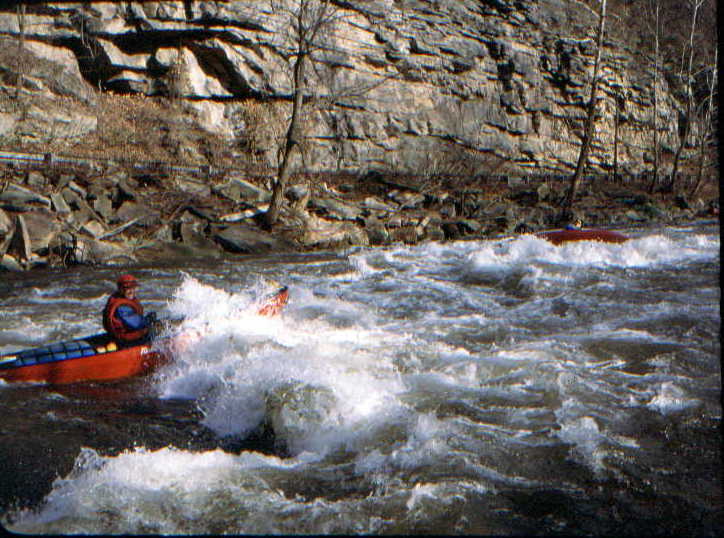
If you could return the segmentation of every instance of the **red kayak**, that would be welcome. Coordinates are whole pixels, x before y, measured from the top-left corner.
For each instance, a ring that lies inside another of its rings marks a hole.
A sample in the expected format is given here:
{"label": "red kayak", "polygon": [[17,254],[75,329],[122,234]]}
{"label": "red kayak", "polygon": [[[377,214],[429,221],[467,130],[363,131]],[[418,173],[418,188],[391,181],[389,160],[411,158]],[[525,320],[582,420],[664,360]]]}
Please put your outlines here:
{"label": "red kayak", "polygon": [[[170,355],[153,349],[150,343],[126,347],[119,347],[106,332],[96,335],[5,355],[0,355],[0,379],[9,382],[43,382],[51,384],[63,384],[87,381],[110,381],[134,376],[145,373],[170,360]],[[270,316],[278,315],[288,302],[288,288],[284,287],[268,297],[258,311],[259,315]]]}
{"label": "red kayak", "polygon": [[629,238],[615,231],[599,229],[575,229],[573,230],[564,229],[539,233],[536,235],[551,242],[555,245],[559,245],[565,242],[576,241],[599,241],[609,243],[622,243],[628,240]]}

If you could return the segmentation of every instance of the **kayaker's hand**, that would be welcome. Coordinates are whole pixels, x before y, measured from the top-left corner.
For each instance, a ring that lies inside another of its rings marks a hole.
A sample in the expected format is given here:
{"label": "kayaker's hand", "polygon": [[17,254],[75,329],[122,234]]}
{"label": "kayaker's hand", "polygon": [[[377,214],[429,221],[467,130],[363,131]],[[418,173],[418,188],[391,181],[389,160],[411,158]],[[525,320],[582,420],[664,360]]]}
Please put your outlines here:
{"label": "kayaker's hand", "polygon": [[149,312],[145,317],[148,326],[155,324],[157,320],[157,316],[155,312]]}

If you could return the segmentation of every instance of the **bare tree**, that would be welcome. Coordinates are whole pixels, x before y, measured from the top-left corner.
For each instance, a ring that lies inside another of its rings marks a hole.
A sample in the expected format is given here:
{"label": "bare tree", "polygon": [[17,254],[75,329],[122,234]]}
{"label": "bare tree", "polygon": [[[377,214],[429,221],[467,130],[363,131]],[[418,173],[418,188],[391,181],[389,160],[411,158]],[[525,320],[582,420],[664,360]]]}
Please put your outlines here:
{"label": "bare tree", "polygon": [[653,71],[653,98],[652,123],[653,145],[653,177],[649,189],[652,194],[655,189],[659,180],[659,164],[660,156],[658,120],[658,108],[659,100],[658,91],[660,47],[660,0],[653,0],[654,22],[653,34],[654,40]]}
{"label": "bare tree", "polygon": [[287,184],[291,175],[294,153],[300,150],[303,136],[303,109],[307,95],[307,64],[316,61],[315,53],[325,48],[325,44],[333,33],[339,17],[338,10],[330,0],[296,0],[291,2],[272,2],[272,9],[283,14],[288,20],[288,59],[292,64],[292,78],[291,82],[292,98],[292,113],[281,154],[281,158],[269,208],[265,215],[266,224],[270,229],[275,225],[279,217]]}
{"label": "bare tree", "polygon": [[15,99],[19,99],[21,90],[23,85],[24,73],[24,65],[25,27],[26,5],[23,3],[19,3],[16,7],[16,15],[19,29],[18,36],[18,45],[17,68],[15,94]]}
{"label": "bare tree", "polygon": [[710,73],[708,82],[709,96],[702,105],[703,111],[703,119],[699,139],[699,151],[697,171],[697,179],[694,187],[692,191],[692,196],[697,194],[702,185],[704,176],[703,173],[706,162],[706,148],[707,144],[710,139],[710,135],[713,130],[712,125],[714,114],[717,107],[717,101],[715,101],[715,96],[718,86],[718,48],[715,48],[713,61],[710,67]]}
{"label": "bare tree", "polygon": [[571,179],[568,192],[564,200],[564,208],[570,212],[587,163],[594,134],[596,109],[600,67],[603,48],[603,43],[606,15],[606,0],[601,0],[599,10],[599,22],[596,39],[597,47],[596,55],[592,80],[590,97],[586,107],[587,111],[587,115],[584,130],[584,134],[575,172]]}
{"label": "bare tree", "polygon": [[693,120],[694,104],[694,94],[693,90],[694,82],[693,72],[694,50],[694,39],[696,31],[697,19],[698,12],[705,0],[689,0],[689,4],[691,8],[691,24],[689,36],[688,53],[688,62],[686,66],[682,66],[682,70],[680,76],[683,80],[686,97],[683,128],[680,129],[680,141],[675,154],[672,172],[669,182],[668,189],[673,191],[677,178],[682,152],[688,141],[691,130],[691,125]]}
{"label": "bare tree", "polygon": [[625,96],[617,90],[614,96],[615,105],[614,120],[614,145],[613,176],[614,182],[618,181],[618,156],[619,134],[621,121],[621,112],[625,107]]}

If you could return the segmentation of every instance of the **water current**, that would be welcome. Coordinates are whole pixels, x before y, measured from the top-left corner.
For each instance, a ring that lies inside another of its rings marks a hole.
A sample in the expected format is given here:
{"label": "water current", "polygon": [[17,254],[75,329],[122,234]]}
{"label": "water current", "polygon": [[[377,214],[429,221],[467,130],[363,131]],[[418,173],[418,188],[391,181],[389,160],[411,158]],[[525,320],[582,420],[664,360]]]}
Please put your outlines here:
{"label": "water current", "polygon": [[[632,239],[622,246],[584,241],[556,246],[535,237],[355,249],[334,253],[242,258],[220,262],[134,268],[144,305],[161,316],[186,319],[177,331],[202,330],[205,335],[178,353],[174,361],[145,377],[112,383],[83,383],[64,387],[0,383],[0,479],[2,522],[7,529],[21,533],[168,534],[499,534],[717,535],[722,529],[720,310],[720,243],[718,226],[710,222],[680,228],[626,230]],[[0,354],[100,332],[99,314],[121,268],[86,268],[0,275]],[[256,316],[255,299],[278,284],[290,286],[290,302],[280,318]]]}

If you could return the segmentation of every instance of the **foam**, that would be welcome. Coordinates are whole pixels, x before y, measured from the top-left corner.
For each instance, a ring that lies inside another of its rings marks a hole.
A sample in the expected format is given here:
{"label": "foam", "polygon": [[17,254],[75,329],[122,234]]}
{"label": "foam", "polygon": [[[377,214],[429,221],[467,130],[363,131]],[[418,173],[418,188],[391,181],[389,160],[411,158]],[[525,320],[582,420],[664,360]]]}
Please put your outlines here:
{"label": "foam", "polygon": [[655,410],[664,415],[675,413],[698,406],[701,402],[696,399],[687,397],[686,392],[674,383],[670,381],[659,383],[655,396],[646,404],[648,408]]}
{"label": "foam", "polygon": [[[400,406],[397,396],[404,389],[389,358],[370,351],[378,348],[380,340],[396,337],[378,330],[368,330],[356,325],[340,328],[323,320],[294,319],[293,307],[283,316],[271,318],[256,315],[250,295],[229,293],[201,284],[189,276],[179,288],[169,306],[171,314],[187,316],[178,332],[198,331],[201,335],[176,354],[174,363],[157,377],[157,390],[163,398],[187,398],[198,400],[205,414],[204,424],[221,436],[246,435],[265,419],[271,419],[285,443],[296,453],[308,450],[324,452],[353,439],[360,423],[378,419],[380,408]],[[340,309],[349,309],[350,305],[332,297],[316,301],[323,303],[327,317]],[[364,312],[349,313],[351,319],[364,317]]]}

